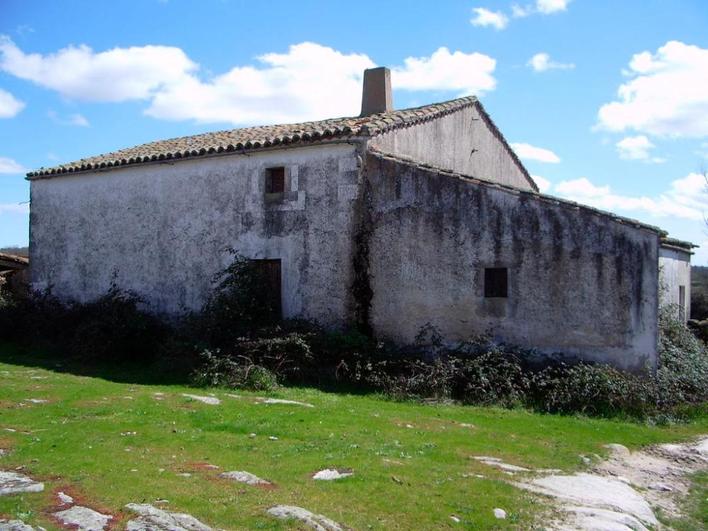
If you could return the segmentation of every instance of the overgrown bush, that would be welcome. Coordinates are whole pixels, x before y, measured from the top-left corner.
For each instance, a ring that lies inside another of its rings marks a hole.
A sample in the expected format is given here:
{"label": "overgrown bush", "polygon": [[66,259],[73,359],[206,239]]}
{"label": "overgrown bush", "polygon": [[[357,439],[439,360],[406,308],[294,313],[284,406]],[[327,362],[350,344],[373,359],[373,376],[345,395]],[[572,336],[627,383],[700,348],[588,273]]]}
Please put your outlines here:
{"label": "overgrown bush", "polygon": [[269,296],[270,284],[265,272],[252,260],[248,260],[235,251],[229,250],[233,257],[232,263],[223,271],[214,276],[213,280],[217,285],[202,311],[192,316],[191,325],[195,334],[209,344],[226,346],[242,337],[250,335],[260,328],[277,323],[279,310],[273,298]]}
{"label": "overgrown bush", "polygon": [[193,374],[193,381],[196,385],[205,386],[213,386],[233,388],[240,388],[258,391],[269,391],[275,388],[278,384],[276,375],[266,368],[256,364],[250,359],[243,357],[234,358],[223,354],[218,350],[213,351],[206,349],[200,355],[202,364]]}
{"label": "overgrown bush", "polygon": [[675,308],[667,307],[660,310],[659,323],[659,340],[658,344],[660,365],[657,373],[658,399],[662,408],[668,408],[682,404],[696,404],[708,401],[708,350],[705,343],[697,338],[685,324],[676,318],[677,313]]}

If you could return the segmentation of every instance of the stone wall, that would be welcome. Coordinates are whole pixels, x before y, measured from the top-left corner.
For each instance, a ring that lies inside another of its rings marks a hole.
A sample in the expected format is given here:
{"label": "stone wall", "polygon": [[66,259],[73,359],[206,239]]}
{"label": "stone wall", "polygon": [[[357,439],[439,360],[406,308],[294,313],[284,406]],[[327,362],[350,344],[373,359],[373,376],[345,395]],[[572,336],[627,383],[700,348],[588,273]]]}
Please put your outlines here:
{"label": "stone wall", "polygon": [[[659,237],[656,231],[615,217],[534,194],[484,183],[371,154],[367,157],[366,170],[368,185],[367,199],[372,209],[369,244],[369,280],[372,292],[369,324],[377,336],[405,343],[413,341],[420,328],[430,322],[450,341],[463,340],[473,335],[489,333],[497,339],[550,353],[561,351],[587,359],[609,362],[623,369],[639,371],[656,366]],[[484,268],[508,268],[508,294],[506,298],[484,297]]]}
{"label": "stone wall", "polygon": [[463,174],[528,190],[533,189],[527,173],[516,157],[512,154],[480,104],[464,108],[435,120],[402,129],[396,129],[373,138],[369,144],[376,149]]}
{"label": "stone wall", "polygon": [[679,310],[679,317],[685,321],[690,317],[691,281],[691,275],[690,252],[681,250],[674,247],[661,246],[659,254],[660,280],[660,304],[676,306]]}
{"label": "stone wall", "polygon": [[[345,143],[332,144],[143,165],[31,181],[31,281],[36,290],[51,286],[54,293],[64,299],[91,300],[105,293],[114,279],[121,288],[135,291],[156,313],[175,314],[200,308],[213,287],[213,277],[232,259],[226,249],[230,246],[249,258],[282,259],[283,312],[286,317],[306,317],[334,326],[350,320],[352,206],[357,196],[359,171],[356,145]],[[273,166],[286,166],[288,186],[282,201],[265,200],[265,168]]]}

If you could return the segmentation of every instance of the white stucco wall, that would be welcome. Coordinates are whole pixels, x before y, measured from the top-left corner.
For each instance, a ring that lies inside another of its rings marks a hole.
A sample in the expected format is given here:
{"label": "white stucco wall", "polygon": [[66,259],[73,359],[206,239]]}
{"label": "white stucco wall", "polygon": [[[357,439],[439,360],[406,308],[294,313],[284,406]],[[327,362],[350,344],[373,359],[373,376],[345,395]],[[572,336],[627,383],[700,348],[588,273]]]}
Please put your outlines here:
{"label": "white stucco wall", "polygon": [[523,189],[532,190],[531,185],[518,164],[476,107],[468,107],[437,119],[411,127],[396,129],[372,139],[370,144],[380,151],[401,156],[482,179],[509,185]]}
{"label": "white stucco wall", "polygon": [[682,286],[684,291],[683,312],[681,316],[686,321],[690,316],[691,284],[691,272],[690,253],[688,252],[662,246],[659,255],[660,279],[660,301],[661,305],[670,305],[680,307],[680,294]]}
{"label": "white stucco wall", "polygon": [[[374,295],[371,304],[371,325],[377,336],[405,343],[412,342],[421,327],[429,323],[437,327],[448,340],[463,340],[487,332],[500,341],[535,348],[547,353],[561,352],[639,372],[656,366],[658,287],[658,234],[593,212],[520,193],[466,181],[454,176],[371,156],[367,160],[372,209],[370,249],[370,277]],[[484,298],[484,268],[508,267],[509,291],[508,298]]]}
{"label": "white stucco wall", "polygon": [[[137,292],[156,313],[173,314],[200,308],[211,289],[213,276],[227,265],[231,256],[224,250],[230,246],[249,258],[281,258],[284,316],[310,318],[332,326],[349,320],[350,300],[352,204],[357,195],[359,170],[356,147],[350,143],[331,144],[134,166],[31,181],[31,279],[35,289],[51,288],[61,298],[87,301],[106,293],[114,277],[119,287]],[[270,166],[287,166],[291,187],[283,204],[266,204],[264,196],[265,169]]]}

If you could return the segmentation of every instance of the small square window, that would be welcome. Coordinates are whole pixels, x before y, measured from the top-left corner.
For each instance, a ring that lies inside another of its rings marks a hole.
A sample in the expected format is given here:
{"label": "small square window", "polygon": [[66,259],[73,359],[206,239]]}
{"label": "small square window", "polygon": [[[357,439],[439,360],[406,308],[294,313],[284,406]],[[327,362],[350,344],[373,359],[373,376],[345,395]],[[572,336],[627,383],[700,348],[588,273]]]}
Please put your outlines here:
{"label": "small square window", "polygon": [[274,167],[266,169],[266,193],[268,194],[285,193],[285,167]]}
{"label": "small square window", "polygon": [[485,298],[508,298],[508,268],[485,268],[484,273],[484,294]]}

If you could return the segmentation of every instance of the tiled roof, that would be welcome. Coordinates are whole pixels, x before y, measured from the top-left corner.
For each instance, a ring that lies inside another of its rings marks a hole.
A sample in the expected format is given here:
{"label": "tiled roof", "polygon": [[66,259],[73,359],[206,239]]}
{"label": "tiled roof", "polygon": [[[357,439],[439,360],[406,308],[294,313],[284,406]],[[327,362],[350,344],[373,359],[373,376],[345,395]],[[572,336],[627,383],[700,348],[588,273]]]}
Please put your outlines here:
{"label": "tiled roof", "polygon": [[241,152],[284,145],[309,143],[338,138],[371,137],[393,129],[406,127],[435,119],[467,107],[475,105],[478,101],[476,97],[466,97],[446,102],[362,117],[352,117],[283,125],[262,126],[228,130],[153,142],[49,168],[42,168],[26,175],[30,179],[148,162],[196,157],[225,152]]}
{"label": "tiled roof", "polygon": [[691,249],[699,247],[699,246],[687,241],[684,241],[666,236],[661,239],[662,248],[664,247],[682,251],[687,252],[693,255]]}

